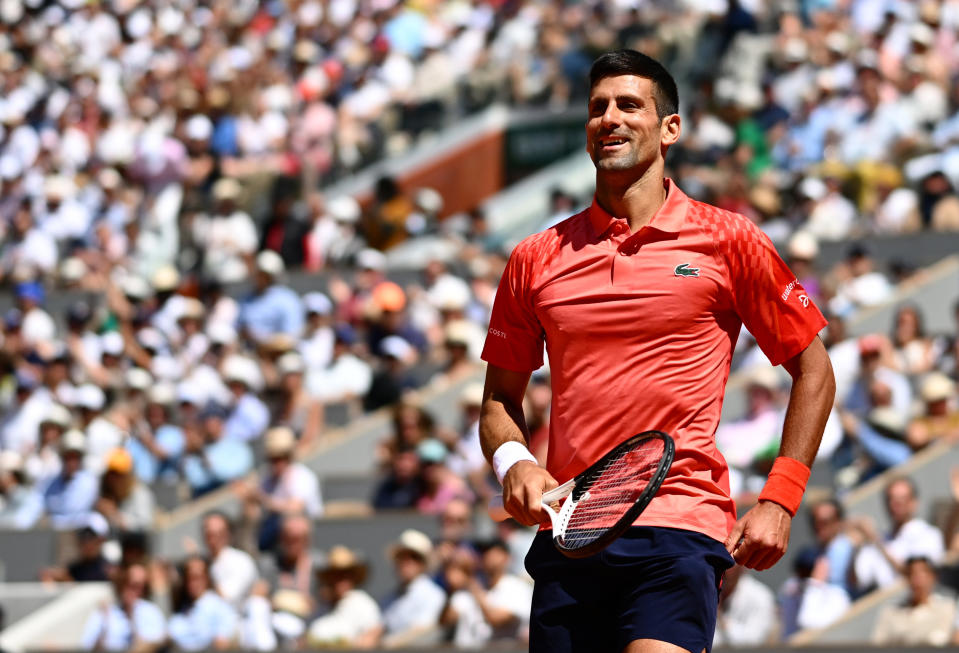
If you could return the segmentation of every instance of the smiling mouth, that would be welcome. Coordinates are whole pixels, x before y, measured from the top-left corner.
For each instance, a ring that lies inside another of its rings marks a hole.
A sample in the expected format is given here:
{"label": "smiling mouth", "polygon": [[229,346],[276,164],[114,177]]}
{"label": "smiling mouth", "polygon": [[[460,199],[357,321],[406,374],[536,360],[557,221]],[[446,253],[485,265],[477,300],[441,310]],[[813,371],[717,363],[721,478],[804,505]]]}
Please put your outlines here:
{"label": "smiling mouth", "polygon": [[627,143],[627,140],[623,138],[605,138],[600,140],[600,144],[603,149],[609,149],[618,147]]}

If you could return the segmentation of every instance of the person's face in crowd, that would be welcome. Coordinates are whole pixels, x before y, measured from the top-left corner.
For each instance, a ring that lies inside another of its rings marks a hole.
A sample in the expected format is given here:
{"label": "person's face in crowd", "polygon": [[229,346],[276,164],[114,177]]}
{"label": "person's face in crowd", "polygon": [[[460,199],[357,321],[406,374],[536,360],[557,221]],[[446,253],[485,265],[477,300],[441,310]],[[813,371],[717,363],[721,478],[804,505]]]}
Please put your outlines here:
{"label": "person's face in crowd", "polygon": [[33,225],[33,221],[30,209],[29,204],[22,204],[17,210],[12,221],[13,233],[18,239],[22,239],[29,231]]}
{"label": "person's face in crowd", "polygon": [[242,397],[247,393],[247,389],[245,384],[239,381],[235,380],[228,381],[228,388],[233,395],[235,399],[239,400]]}
{"label": "person's face in crowd", "polygon": [[60,384],[69,381],[69,361],[64,357],[60,357],[50,362],[45,369],[45,384],[51,388],[55,388]]}
{"label": "person's face in crowd", "polygon": [[185,577],[185,583],[187,594],[191,599],[195,600],[210,588],[210,582],[207,567],[203,560],[197,559],[192,559],[187,564],[184,571]]}
{"label": "person's face in crowd", "polygon": [[870,68],[866,68],[859,72],[859,89],[863,98],[870,109],[874,109],[879,106],[879,88],[882,83],[878,72]]}
{"label": "person's face in crowd", "polygon": [[442,538],[447,540],[462,541],[468,538],[472,530],[471,513],[472,512],[470,506],[467,502],[460,499],[453,499],[444,508],[440,518],[441,526],[441,534]]}
{"label": "person's face in crowd", "polygon": [[621,75],[600,79],[590,91],[586,129],[587,150],[597,169],[601,171],[644,171],[661,156],[662,148],[675,142],[679,135],[679,117],[675,116],[659,120],[653,93],[655,84],[647,78],[629,75]]}
{"label": "person's face in crowd", "polygon": [[119,590],[119,597],[122,608],[126,613],[131,613],[136,602],[146,595],[148,584],[148,573],[146,567],[142,565],[136,564],[127,568],[123,575]]}
{"label": "person's face in crowd", "polygon": [[185,337],[189,337],[201,332],[201,322],[197,319],[193,317],[182,317],[178,322],[178,324]]}
{"label": "person's face in crowd", "polygon": [[920,337],[920,330],[919,317],[915,310],[911,308],[904,308],[897,313],[896,324],[896,333],[897,341],[904,344]]}
{"label": "person's face in crowd", "polygon": [[281,387],[283,391],[289,394],[296,394],[303,386],[303,374],[300,372],[289,372],[281,377]]}
{"label": "person's face in crowd", "polygon": [[280,550],[285,558],[290,559],[297,559],[306,553],[310,540],[310,524],[308,520],[304,518],[294,518],[285,522],[282,527],[279,540]]}
{"label": "person's face in crowd", "polygon": [[276,456],[271,456],[268,460],[269,467],[271,476],[275,478],[283,475],[290,466],[291,460],[289,455],[280,455]]}
{"label": "person's face in crowd", "polygon": [[256,270],[253,276],[254,286],[258,292],[262,292],[268,288],[273,284],[273,277],[261,270]]}
{"label": "person's face in crowd", "polygon": [[835,536],[839,534],[842,528],[842,524],[835,506],[828,503],[822,503],[817,505],[813,508],[811,516],[812,524],[815,536],[818,542],[823,545],[831,541]]}
{"label": "person's face in crowd", "polygon": [[224,422],[222,418],[218,415],[208,415],[203,420],[203,426],[206,441],[213,442],[219,441],[222,435]]}
{"label": "person's face in crowd", "polygon": [[324,593],[328,596],[331,603],[336,604],[345,597],[347,593],[356,588],[356,583],[354,575],[351,571],[328,571],[322,575],[321,581],[324,586]]}
{"label": "person's face in crowd", "polygon": [[747,391],[748,401],[750,413],[754,415],[762,412],[766,410],[773,404],[774,396],[770,389],[754,383],[748,386]]}
{"label": "person's face in crowd", "polygon": [[179,408],[179,416],[181,421],[185,421],[197,419],[200,413],[200,407],[190,401],[181,401],[178,406]]}
{"label": "person's face in crowd", "polygon": [[409,482],[416,478],[420,472],[420,461],[415,451],[402,451],[395,454],[392,459],[392,469],[395,479],[399,482]]}
{"label": "person's face in crowd", "polygon": [[508,567],[510,560],[510,556],[509,552],[499,546],[492,546],[483,553],[481,561],[484,574],[491,579],[496,579],[504,573]]}
{"label": "person's face in crowd", "polygon": [[147,404],[145,412],[145,417],[148,425],[155,430],[167,423],[167,410],[165,406],[151,402]]}
{"label": "person's face in crowd", "polygon": [[908,482],[900,480],[895,482],[887,489],[886,496],[886,505],[888,514],[895,525],[900,526],[912,519],[915,514],[917,507],[917,501],[912,489]]}
{"label": "person's face in crowd", "polygon": [[124,473],[113,470],[109,470],[104,473],[104,481],[107,487],[113,496],[120,497],[126,497],[130,492],[134,483],[135,479],[132,473]]}
{"label": "person's face in crowd", "polygon": [[81,452],[71,450],[62,453],[61,458],[63,475],[67,477],[71,477],[79,471],[82,467],[82,456]]}
{"label": "person's face in crowd", "polygon": [[881,355],[879,351],[867,351],[861,353],[860,358],[861,366],[863,375],[867,377],[873,375],[880,366]]}
{"label": "person's face in crowd", "polygon": [[456,550],[444,567],[443,575],[447,586],[453,592],[467,588],[475,575],[475,563],[470,553],[460,550]]}
{"label": "person's face in crowd", "polygon": [[880,407],[891,406],[893,397],[891,388],[886,384],[880,381],[874,379],[869,385],[869,396],[870,404],[874,407]]}
{"label": "person's face in crowd", "polygon": [[929,561],[924,559],[909,561],[906,571],[906,579],[910,589],[912,601],[916,604],[921,604],[925,602],[932,593],[935,587],[937,579],[935,571]]}
{"label": "person's face in crowd", "polygon": [[206,546],[211,555],[215,556],[222,550],[228,546],[230,542],[230,534],[228,525],[224,519],[218,515],[211,515],[204,521],[203,528],[203,535]]}
{"label": "person's face in crowd", "polygon": [[425,571],[426,565],[424,560],[416,553],[409,550],[402,549],[397,551],[394,557],[394,564],[397,577],[402,584],[406,584],[413,581],[417,577]]}
{"label": "person's face in crowd", "polygon": [[65,430],[60,426],[51,422],[42,422],[39,428],[39,444],[40,448],[48,446],[55,446]]}
{"label": "person's face in crowd", "polygon": [[94,560],[100,556],[103,542],[103,538],[88,530],[84,530],[77,538],[78,555],[81,560]]}

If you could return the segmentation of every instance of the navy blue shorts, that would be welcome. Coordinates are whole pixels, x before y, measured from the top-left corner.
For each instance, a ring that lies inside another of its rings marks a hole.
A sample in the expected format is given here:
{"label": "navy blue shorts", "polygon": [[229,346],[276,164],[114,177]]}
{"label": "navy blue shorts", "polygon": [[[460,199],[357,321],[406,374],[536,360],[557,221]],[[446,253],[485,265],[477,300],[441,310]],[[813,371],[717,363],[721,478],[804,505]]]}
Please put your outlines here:
{"label": "navy blue shorts", "polygon": [[685,530],[656,527],[632,527],[602,552],[583,559],[569,559],[553,547],[551,530],[538,533],[526,558],[526,567],[535,581],[530,628],[530,653],[619,653],[635,639],[653,639],[671,643],[694,653],[711,650],[715,627],[720,585],[723,574],[734,563],[723,544],[703,534]]}

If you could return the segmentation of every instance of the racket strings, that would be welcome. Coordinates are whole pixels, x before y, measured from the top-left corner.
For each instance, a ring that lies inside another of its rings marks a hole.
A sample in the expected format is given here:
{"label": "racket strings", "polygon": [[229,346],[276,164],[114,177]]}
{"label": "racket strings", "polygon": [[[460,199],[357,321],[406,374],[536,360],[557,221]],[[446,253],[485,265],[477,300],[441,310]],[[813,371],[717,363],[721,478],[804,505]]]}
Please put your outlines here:
{"label": "racket strings", "polygon": [[644,441],[639,447],[625,450],[618,456],[612,457],[601,466],[593,477],[593,481],[580,496],[568,518],[562,540],[564,546],[572,549],[585,547],[600,537],[616,524],[641,496],[657,471],[664,449],[663,441],[656,439]]}

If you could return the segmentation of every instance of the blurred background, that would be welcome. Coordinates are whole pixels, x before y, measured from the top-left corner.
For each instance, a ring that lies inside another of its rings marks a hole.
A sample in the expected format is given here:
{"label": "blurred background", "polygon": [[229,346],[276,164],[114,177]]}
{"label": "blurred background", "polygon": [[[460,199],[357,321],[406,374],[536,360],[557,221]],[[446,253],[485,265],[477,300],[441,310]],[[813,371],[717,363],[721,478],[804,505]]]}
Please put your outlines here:
{"label": "blurred background", "polygon": [[[624,46],[663,61],[679,82],[684,137],[669,153],[668,173],[688,195],[746,215],[766,232],[830,322],[823,333],[837,377],[837,399],[786,557],[770,572],[731,571],[723,587],[716,647],[956,646],[959,576],[959,283],[959,3],[954,0],[618,0],[575,2],[559,0],[0,0],[0,649],[106,649],[458,648],[524,650],[531,586],[521,562],[533,533],[515,523],[492,524],[483,506],[498,487],[478,448],[477,425],[483,373],[480,356],[496,285],[513,244],[589,206],[593,168],[583,150],[588,68],[597,54]],[[717,439],[733,470],[733,492],[742,511],[755,501],[778,445],[789,384],[742,332]],[[525,401],[534,452],[543,457],[549,423],[549,370],[535,372]]]}

